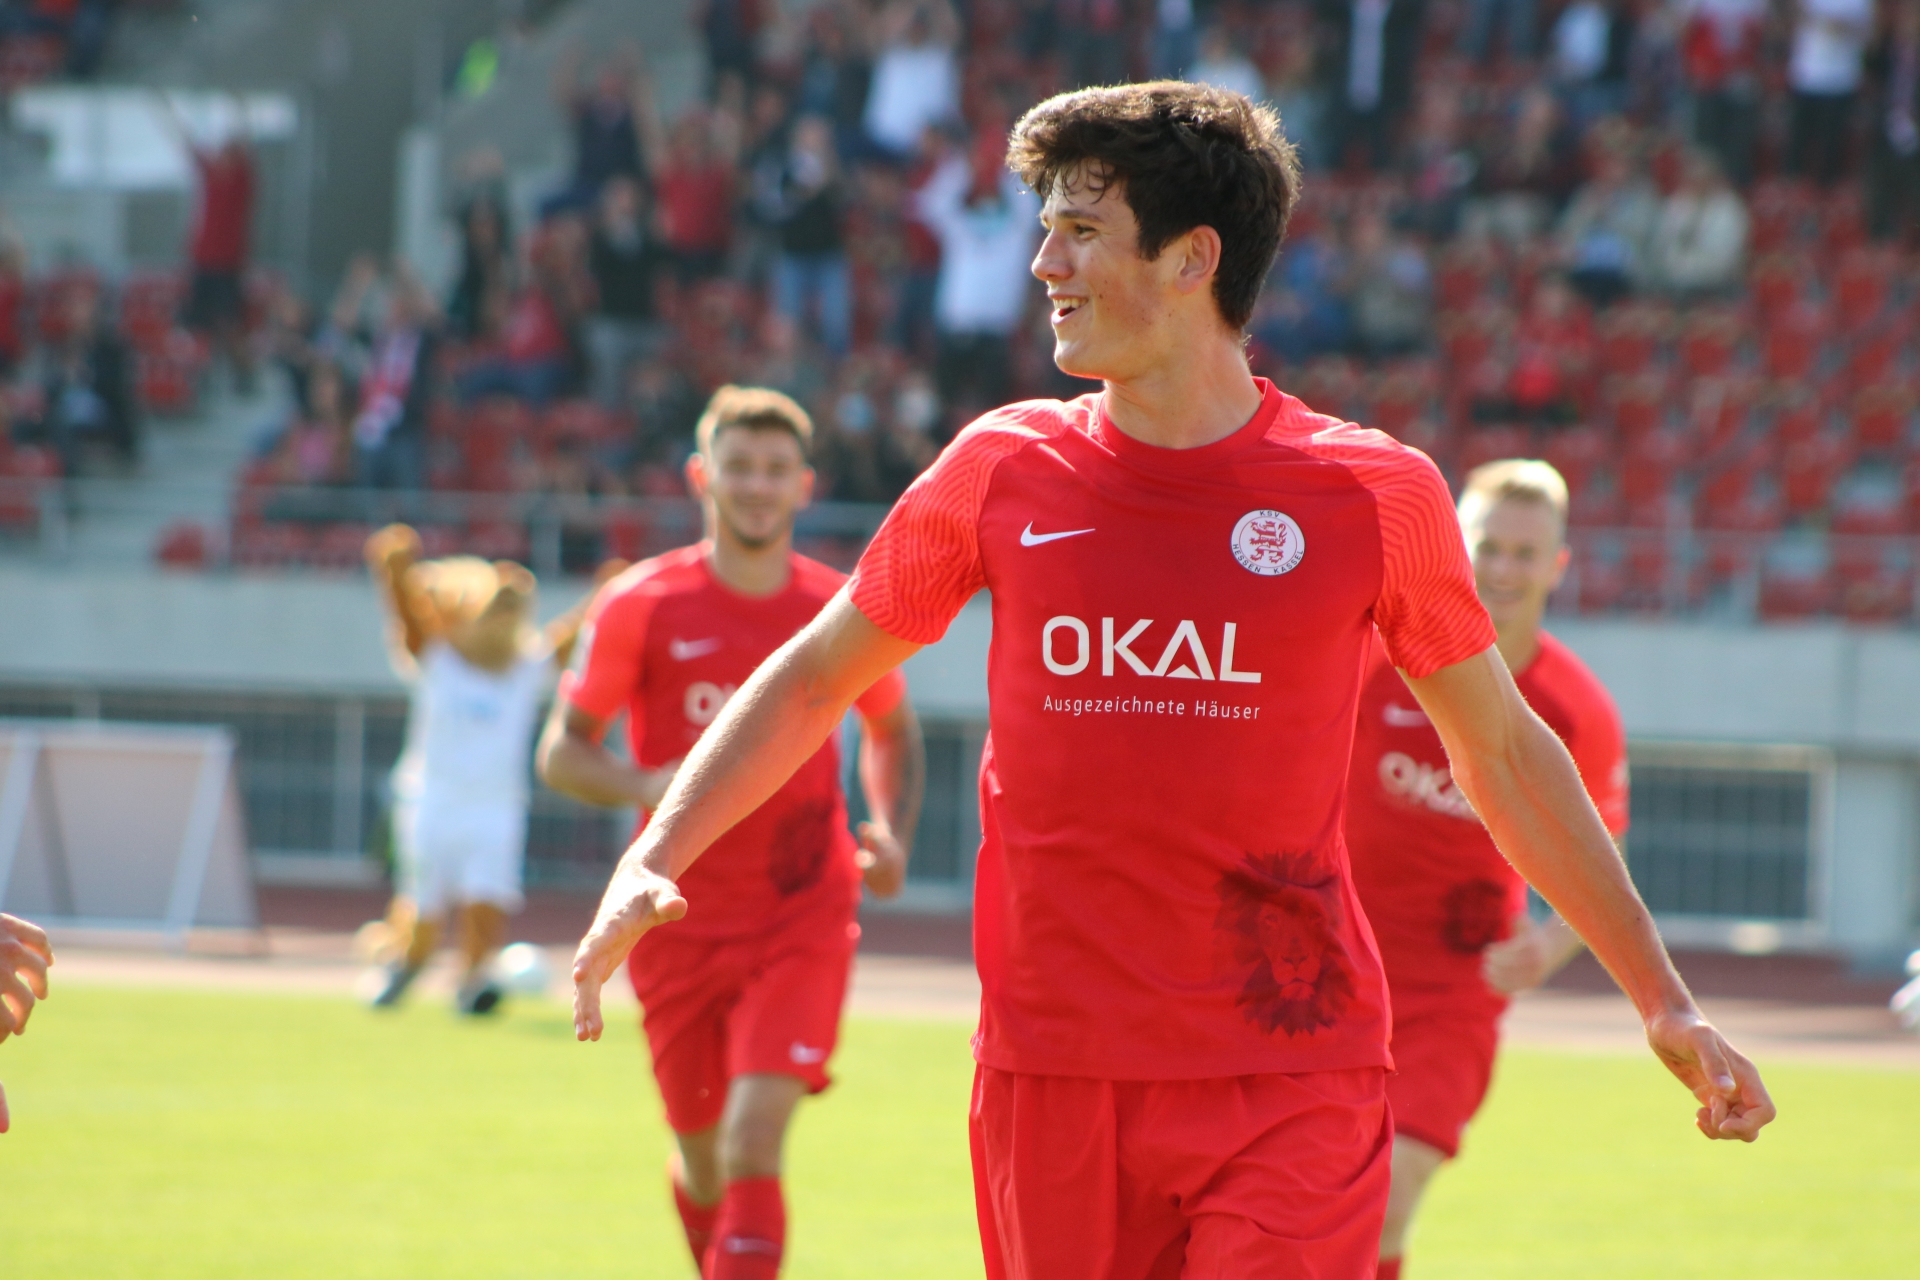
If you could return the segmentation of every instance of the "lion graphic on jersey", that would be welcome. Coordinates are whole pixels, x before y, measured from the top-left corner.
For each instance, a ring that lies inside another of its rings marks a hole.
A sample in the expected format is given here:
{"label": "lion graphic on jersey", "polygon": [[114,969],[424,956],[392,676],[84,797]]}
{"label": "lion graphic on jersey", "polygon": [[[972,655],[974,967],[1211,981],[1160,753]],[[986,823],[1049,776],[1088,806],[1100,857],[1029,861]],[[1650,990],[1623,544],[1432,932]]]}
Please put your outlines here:
{"label": "lion graphic on jersey", "polygon": [[1456,885],[1447,891],[1442,902],[1444,916],[1443,937],[1449,949],[1466,954],[1477,953],[1506,936],[1509,928],[1508,890],[1501,885],[1489,879],[1476,879]]}
{"label": "lion graphic on jersey", "polygon": [[829,800],[819,799],[794,805],[779,818],[771,844],[769,875],[776,890],[783,897],[789,897],[815,885],[824,873],[833,848],[835,807]]}
{"label": "lion graphic on jersey", "polygon": [[1339,933],[1342,914],[1339,877],[1313,854],[1248,854],[1239,866],[1223,875],[1217,887],[1220,906],[1214,924],[1228,951],[1234,976],[1244,979],[1234,1004],[1250,1022],[1269,1033],[1284,1031],[1288,1036],[1305,1035],[1333,1025],[1351,1004],[1355,988]]}

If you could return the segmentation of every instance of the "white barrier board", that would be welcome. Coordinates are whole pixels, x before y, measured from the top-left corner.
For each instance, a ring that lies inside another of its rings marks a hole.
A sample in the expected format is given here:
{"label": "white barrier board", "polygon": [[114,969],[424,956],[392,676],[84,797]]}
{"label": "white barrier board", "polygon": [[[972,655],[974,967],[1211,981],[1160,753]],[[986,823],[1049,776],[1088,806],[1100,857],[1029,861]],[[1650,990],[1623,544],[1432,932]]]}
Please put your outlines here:
{"label": "white barrier board", "polygon": [[45,925],[166,932],[182,939],[191,927],[258,927],[258,912],[243,817],[233,777],[233,737],[220,727],[0,719],[0,909]]}

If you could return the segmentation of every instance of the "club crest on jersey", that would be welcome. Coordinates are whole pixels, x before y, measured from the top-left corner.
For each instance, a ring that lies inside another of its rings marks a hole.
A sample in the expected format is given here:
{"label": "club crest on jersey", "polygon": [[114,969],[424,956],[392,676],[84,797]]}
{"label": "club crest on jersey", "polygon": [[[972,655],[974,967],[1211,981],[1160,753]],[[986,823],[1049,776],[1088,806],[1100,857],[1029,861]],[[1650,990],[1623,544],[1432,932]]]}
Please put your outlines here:
{"label": "club crest on jersey", "polygon": [[1278,576],[1289,572],[1298,566],[1305,554],[1304,536],[1297,522],[1285,513],[1270,508],[1246,512],[1235,524],[1231,539],[1232,555],[1242,567],[1260,576]]}

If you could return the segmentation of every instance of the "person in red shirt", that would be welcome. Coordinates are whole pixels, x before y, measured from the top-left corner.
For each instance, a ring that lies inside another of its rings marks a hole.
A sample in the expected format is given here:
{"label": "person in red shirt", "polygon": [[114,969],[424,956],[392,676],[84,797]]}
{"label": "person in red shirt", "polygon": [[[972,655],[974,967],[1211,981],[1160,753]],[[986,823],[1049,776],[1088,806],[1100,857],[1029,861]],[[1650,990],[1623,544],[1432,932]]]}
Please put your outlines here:
{"label": "person in red shirt", "polygon": [[[862,883],[884,898],[900,891],[923,790],[925,762],[918,725],[899,674],[889,671],[852,698],[866,734],[858,768],[872,818],[850,836],[835,742],[816,742],[788,779],[762,793],[683,879],[700,901],[681,927],[650,936],[632,949],[629,968],[678,1155],[671,1177],[688,1243],[708,1280],[752,1280],[777,1274],[785,1236],[779,1157],[784,1133],[800,1096],[823,1091],[858,932],[855,916]],[[754,671],[840,591],[845,576],[792,551],[793,521],[811,495],[810,420],[797,404],[777,391],[723,387],[700,421],[687,479],[706,510],[707,540],[638,565],[608,584],[590,606],[582,660],[565,681],[539,756],[548,785],[592,803],[656,809],[675,770]],[[599,744],[612,720],[627,715],[634,764],[621,762]]]}
{"label": "person in red shirt", "polygon": [[1515,689],[1476,591],[1449,494],[1430,460],[1384,435],[1316,413],[1247,369],[1243,333],[1298,188],[1298,168],[1270,110],[1208,85],[1164,82],[1080,91],[1036,105],[1013,130],[1010,163],[1045,201],[1034,273],[1048,286],[1058,367],[1106,386],[1073,402],[1031,401],[991,412],[964,430],[891,512],[844,591],[747,683],[694,752],[613,879],[574,963],[576,1036],[600,1035],[599,988],[637,941],[712,907],[692,885],[701,852],[806,760],[864,688],[927,643],[983,588],[994,611],[974,931],[983,995],[970,1130],[986,1273],[994,1280],[1199,1276],[1366,1277],[1374,1270],[1390,1178],[1386,979],[1349,875],[1341,819],[1363,661],[1375,630],[1447,744],[1459,781],[1505,855],[1559,908],[1635,999],[1654,1049],[1698,1099],[1697,1125],[1710,1137],[1752,1139],[1774,1113],[1758,1074],[1703,1018],[1673,967],[1566,750]]}
{"label": "person in red shirt", "polygon": [[[1578,951],[1581,939],[1558,916],[1533,924],[1527,912],[1527,884],[1504,858],[1452,776],[1445,743],[1380,645],[1376,643],[1362,687],[1347,794],[1346,839],[1356,888],[1378,943],[1392,1001],[1394,1073],[1386,1083],[1394,1118],[1393,1184],[1380,1248],[1379,1277],[1397,1280],[1404,1255],[1406,1231],[1432,1173],[1457,1154],[1463,1132],[1486,1094],[1498,1041],[1498,1021],[1512,993],[1540,984]],[[1467,479],[1459,509],[1480,598],[1496,626],[1498,648],[1526,702],[1565,745],[1606,828],[1618,841],[1628,826],[1627,763],[1621,719],[1608,692],[1571,651],[1540,627],[1547,600],[1566,570],[1567,487],[1557,471],[1541,461],[1508,460],[1481,465]]]}
{"label": "person in red shirt", "polygon": [[254,161],[243,134],[236,101],[236,123],[219,148],[202,147],[175,112],[171,99],[161,94],[162,114],[191,160],[197,176],[198,194],[189,248],[190,281],[181,319],[188,329],[210,337],[228,363],[239,388],[251,387],[252,359],[245,340],[246,316],[244,281],[250,258],[250,237],[255,191]]}

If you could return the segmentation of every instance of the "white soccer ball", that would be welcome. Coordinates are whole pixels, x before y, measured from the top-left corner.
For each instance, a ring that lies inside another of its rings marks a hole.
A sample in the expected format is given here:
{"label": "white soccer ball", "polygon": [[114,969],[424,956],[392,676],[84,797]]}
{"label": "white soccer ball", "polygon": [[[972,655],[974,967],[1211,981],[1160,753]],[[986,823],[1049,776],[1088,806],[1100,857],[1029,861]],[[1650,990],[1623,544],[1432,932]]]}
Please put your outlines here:
{"label": "white soccer ball", "polygon": [[509,945],[501,951],[494,965],[495,981],[510,993],[525,996],[541,996],[546,994],[552,979],[552,968],[543,949],[531,943],[522,942]]}
{"label": "white soccer ball", "polygon": [[1920,977],[1916,977],[1891,998],[1890,1007],[1900,1025],[1907,1030],[1920,1033]]}

